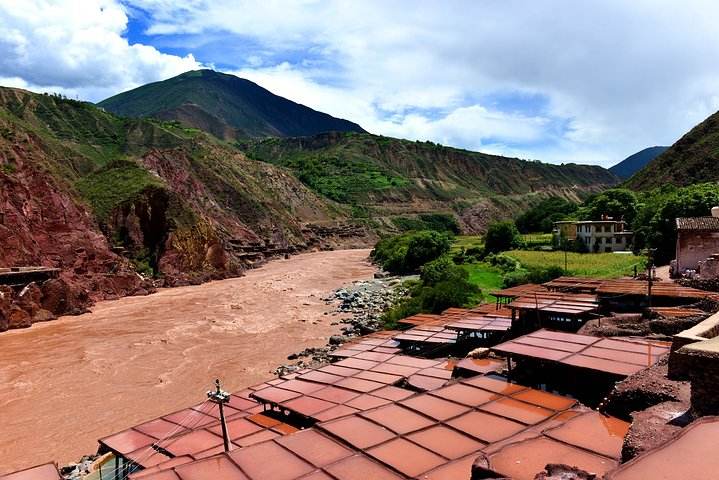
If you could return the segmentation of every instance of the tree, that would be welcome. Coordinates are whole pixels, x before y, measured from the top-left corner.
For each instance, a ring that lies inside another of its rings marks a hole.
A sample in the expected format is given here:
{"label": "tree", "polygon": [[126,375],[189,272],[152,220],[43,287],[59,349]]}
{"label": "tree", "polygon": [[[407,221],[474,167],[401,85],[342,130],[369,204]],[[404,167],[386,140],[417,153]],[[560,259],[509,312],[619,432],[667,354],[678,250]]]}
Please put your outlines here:
{"label": "tree", "polygon": [[677,233],[676,228],[676,218],[685,217],[691,217],[708,216],[712,207],[719,205],[719,185],[712,183],[704,183],[682,188],[659,199],[659,205],[653,205],[646,208],[653,208],[656,212],[650,221],[646,240],[648,245],[657,249],[654,260],[659,264],[667,263],[674,258]]}
{"label": "tree", "polygon": [[580,217],[586,220],[601,220],[602,216],[606,215],[618,220],[623,220],[630,224],[634,221],[638,210],[638,202],[636,194],[630,190],[618,188],[619,189],[611,189],[589,198],[579,212]]}
{"label": "tree", "polygon": [[497,253],[515,248],[521,245],[521,237],[514,223],[510,221],[503,221],[494,223],[490,225],[485,237],[485,250],[489,253]]}
{"label": "tree", "polygon": [[436,259],[450,251],[451,245],[449,237],[445,234],[434,231],[422,231],[414,234],[409,241],[405,258],[405,266],[410,271],[414,271],[426,263]]}
{"label": "tree", "polygon": [[516,220],[517,229],[522,233],[530,233],[541,232],[548,233],[552,231],[554,222],[567,219],[568,216],[576,212],[578,205],[559,197],[552,197],[543,200],[520,215]]}

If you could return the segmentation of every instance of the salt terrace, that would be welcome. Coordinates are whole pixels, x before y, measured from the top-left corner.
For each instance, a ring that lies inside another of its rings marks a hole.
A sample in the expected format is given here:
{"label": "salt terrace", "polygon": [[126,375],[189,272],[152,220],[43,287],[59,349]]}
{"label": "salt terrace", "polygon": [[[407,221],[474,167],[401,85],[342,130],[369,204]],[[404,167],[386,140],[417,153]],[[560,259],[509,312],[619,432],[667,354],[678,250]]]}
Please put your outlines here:
{"label": "salt terrace", "polygon": [[[526,285],[496,292],[498,302],[469,309],[452,308],[439,315],[420,314],[399,321],[404,330],[378,332],[352,340],[330,353],[334,363],[288,374],[232,394],[224,407],[230,451],[225,451],[218,404],[208,401],[143,423],[101,439],[99,452],[109,459],[97,479],[195,480],[222,479],[278,480],[469,479],[473,468],[483,468],[488,478],[532,479],[549,464],[567,464],[612,480],[682,477],[671,463],[678,457],[696,473],[683,478],[706,478],[719,467],[710,447],[719,440],[719,420],[708,416],[683,429],[676,439],[621,466],[622,445],[630,424],[588,408],[574,399],[511,382],[512,359],[558,365],[580,372],[594,371],[619,379],[649,368],[670,351],[670,343],[631,337],[605,338],[541,329],[522,335],[522,328],[542,314],[548,322],[569,318],[585,320],[599,311],[603,294],[639,295],[647,285],[637,281],[602,281],[564,277],[544,285]],[[689,364],[683,351],[712,341],[692,331],[675,337],[675,371]],[[1,480],[58,480],[57,468],[51,464],[4,476]],[[669,306],[647,310],[654,315],[684,317],[704,313],[693,306]],[[682,287],[665,285],[653,291],[673,298],[698,299],[708,295]],[[492,355],[457,359],[440,356],[448,352],[464,354],[477,346],[491,347]],[[716,320],[706,320],[702,331],[715,331]]]}
{"label": "salt terrace", "polygon": [[[210,454],[185,452],[181,460],[173,459],[130,475],[130,479],[195,480],[215,478],[265,480],[318,479],[351,480],[361,478],[384,479],[405,479],[409,478],[446,479],[469,478],[472,464],[479,455],[486,458],[489,468],[516,479],[530,479],[548,463],[570,463],[594,472],[605,473],[618,465],[623,439],[629,426],[626,422],[605,416],[581,406],[573,399],[527,388],[496,377],[478,376],[456,381],[426,393],[418,393],[389,385],[371,385],[376,402],[370,409],[363,400],[343,412],[336,411],[327,417],[320,416],[311,427],[284,435],[274,435],[262,442],[243,446],[237,445],[231,452]],[[324,377],[303,381],[304,385],[291,384],[311,372],[306,372],[265,388],[255,390],[251,397],[273,397],[272,405],[313,417],[315,409],[305,410],[303,404],[312,405],[313,393],[327,388]],[[334,387],[350,393],[344,396],[331,389],[326,392],[332,403],[341,402],[346,405],[366,394],[365,385],[356,390]],[[294,399],[302,399],[299,410],[286,406]],[[218,441],[213,439],[201,446],[207,447]],[[366,365],[367,369],[358,371],[371,372],[373,367]],[[292,391],[286,387],[294,387],[305,392]],[[427,363],[416,367],[434,368]]]}

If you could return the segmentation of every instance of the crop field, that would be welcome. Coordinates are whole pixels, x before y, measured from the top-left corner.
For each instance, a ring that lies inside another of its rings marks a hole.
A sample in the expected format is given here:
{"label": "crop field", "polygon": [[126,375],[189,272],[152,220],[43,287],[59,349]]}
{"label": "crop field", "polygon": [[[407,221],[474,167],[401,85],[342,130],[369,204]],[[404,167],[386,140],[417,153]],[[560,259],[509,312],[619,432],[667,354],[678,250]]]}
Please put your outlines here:
{"label": "crop field", "polygon": [[[645,268],[645,258],[629,254],[602,253],[594,254],[586,254],[567,252],[567,265],[569,275],[599,278],[617,278],[633,274],[635,265],[640,272]],[[565,262],[565,253],[561,251],[550,252],[540,251],[514,250],[504,253],[516,259],[526,268],[557,266],[564,268]]]}
{"label": "crop field", "polygon": [[[463,248],[466,250],[472,248],[480,248],[484,246],[484,241],[483,236],[477,235],[463,235],[459,236],[456,236],[453,243],[451,253],[458,253]],[[523,243],[528,248],[552,245],[552,233],[531,233],[521,235]]]}

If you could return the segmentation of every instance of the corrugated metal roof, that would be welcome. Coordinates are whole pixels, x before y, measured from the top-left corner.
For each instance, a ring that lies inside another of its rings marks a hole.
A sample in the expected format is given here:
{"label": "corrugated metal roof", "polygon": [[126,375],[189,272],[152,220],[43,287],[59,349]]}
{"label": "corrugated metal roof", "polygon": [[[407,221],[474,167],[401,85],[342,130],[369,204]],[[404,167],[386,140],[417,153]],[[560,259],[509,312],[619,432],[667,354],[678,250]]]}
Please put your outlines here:
{"label": "corrugated metal roof", "polygon": [[620,376],[628,376],[654,364],[669,351],[670,344],[666,342],[650,341],[639,338],[615,338],[611,339],[543,330],[539,330],[496,346],[491,349],[496,352],[540,359],[613,374]]}
{"label": "corrugated metal roof", "polygon": [[677,218],[676,223],[678,230],[690,230],[713,231],[719,231],[719,217],[713,217],[710,216],[706,217],[699,217]]}

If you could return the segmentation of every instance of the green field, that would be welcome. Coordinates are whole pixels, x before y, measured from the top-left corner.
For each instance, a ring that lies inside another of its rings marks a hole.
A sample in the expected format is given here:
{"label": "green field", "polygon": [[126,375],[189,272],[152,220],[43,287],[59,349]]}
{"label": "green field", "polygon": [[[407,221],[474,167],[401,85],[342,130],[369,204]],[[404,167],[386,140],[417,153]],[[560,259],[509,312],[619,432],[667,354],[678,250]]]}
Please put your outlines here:
{"label": "green field", "polygon": [[451,253],[458,253],[463,247],[465,250],[476,247],[480,248],[484,246],[484,241],[482,236],[477,236],[464,235],[460,236],[456,236],[452,245],[451,249]]}
{"label": "green field", "polygon": [[[484,246],[484,241],[483,236],[475,235],[462,235],[460,236],[456,236],[453,243],[451,253],[457,253],[463,248],[466,250],[472,248],[480,248]],[[530,234],[521,234],[522,240],[527,247],[552,246],[552,233],[532,233]]]}
{"label": "green field", "polygon": [[471,300],[476,303],[493,302],[496,298],[488,293],[500,289],[501,289],[503,284],[502,274],[494,267],[485,263],[474,263],[461,266],[469,272],[469,281],[480,288],[482,292],[478,297]]}
{"label": "green field", "polygon": [[[644,267],[646,258],[629,254],[600,253],[596,254],[584,254],[569,252],[567,256],[568,275],[600,278],[616,278],[632,274],[635,264],[640,272]],[[564,268],[565,263],[565,253],[560,251],[551,252],[515,250],[504,253],[519,261],[526,268],[557,266]]]}

